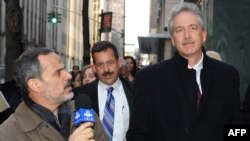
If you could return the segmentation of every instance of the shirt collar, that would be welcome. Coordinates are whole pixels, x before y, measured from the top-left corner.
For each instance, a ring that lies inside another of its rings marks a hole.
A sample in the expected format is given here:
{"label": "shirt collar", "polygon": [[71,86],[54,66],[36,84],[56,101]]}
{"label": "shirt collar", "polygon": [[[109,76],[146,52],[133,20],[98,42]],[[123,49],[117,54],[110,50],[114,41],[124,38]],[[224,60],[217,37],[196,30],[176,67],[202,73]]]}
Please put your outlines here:
{"label": "shirt collar", "polygon": [[107,89],[109,87],[113,87],[115,89],[121,84],[121,80],[119,78],[111,85],[107,85],[100,81],[99,80],[99,84],[102,88]]}
{"label": "shirt collar", "polygon": [[188,66],[189,69],[193,69],[192,68],[196,70],[197,72],[197,70],[201,70],[203,67],[203,62],[204,56],[202,52],[202,56],[198,63],[196,64],[192,67]]}

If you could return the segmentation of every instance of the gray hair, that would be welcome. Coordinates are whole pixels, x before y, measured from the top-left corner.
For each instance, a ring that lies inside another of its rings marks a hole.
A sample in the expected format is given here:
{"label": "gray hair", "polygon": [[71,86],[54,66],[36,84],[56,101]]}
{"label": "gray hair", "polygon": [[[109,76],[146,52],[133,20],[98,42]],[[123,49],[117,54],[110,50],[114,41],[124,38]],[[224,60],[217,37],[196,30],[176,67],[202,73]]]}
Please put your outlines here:
{"label": "gray hair", "polygon": [[174,31],[173,31],[174,18],[179,14],[184,11],[193,13],[198,19],[198,20],[200,23],[202,30],[205,30],[206,25],[205,24],[205,20],[204,22],[203,16],[199,8],[196,4],[189,2],[184,2],[179,4],[175,6],[174,6],[170,12],[170,14],[168,20],[168,28],[171,36],[172,36]]}
{"label": "gray hair", "polygon": [[45,55],[55,52],[52,50],[47,48],[43,48],[39,47],[41,48],[36,48],[25,51],[16,61],[14,67],[14,77],[17,84],[24,92],[24,93],[28,93],[28,87],[27,83],[29,79],[34,78],[40,78],[41,80],[41,74],[43,71],[43,69],[39,62],[38,57],[40,55]]}

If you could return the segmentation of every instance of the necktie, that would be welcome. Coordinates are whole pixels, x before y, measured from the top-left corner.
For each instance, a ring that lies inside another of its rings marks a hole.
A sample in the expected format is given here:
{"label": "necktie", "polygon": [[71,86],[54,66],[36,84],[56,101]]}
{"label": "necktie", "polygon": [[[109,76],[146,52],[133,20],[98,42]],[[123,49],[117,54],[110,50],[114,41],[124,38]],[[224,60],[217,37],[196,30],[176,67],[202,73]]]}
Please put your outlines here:
{"label": "necktie", "polygon": [[113,94],[112,96],[113,87],[110,87],[107,89],[108,93],[105,106],[104,110],[103,121],[102,119],[104,127],[104,128],[108,136],[110,141],[112,141],[113,133],[114,122],[115,108],[115,100]]}
{"label": "necktie", "polygon": [[201,94],[198,84],[196,85],[198,86],[197,89],[196,97],[197,103],[196,102],[197,106],[197,110],[199,107],[199,106],[202,94],[201,96]]}

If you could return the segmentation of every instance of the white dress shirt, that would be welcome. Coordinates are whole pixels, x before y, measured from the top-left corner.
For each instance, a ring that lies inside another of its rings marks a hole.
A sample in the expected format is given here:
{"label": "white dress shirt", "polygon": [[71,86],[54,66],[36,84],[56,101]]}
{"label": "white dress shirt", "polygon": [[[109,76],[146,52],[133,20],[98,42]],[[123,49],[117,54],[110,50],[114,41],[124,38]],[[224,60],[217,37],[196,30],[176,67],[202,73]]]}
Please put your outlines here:
{"label": "white dress shirt", "polygon": [[189,66],[187,67],[190,69],[195,69],[196,71],[196,80],[198,84],[201,94],[202,94],[202,91],[200,78],[200,74],[203,67],[203,60],[204,56],[202,52],[202,56],[198,63],[196,65],[195,64],[193,68]]}
{"label": "white dress shirt", "polygon": [[[126,141],[126,135],[129,125],[129,108],[126,96],[123,87],[122,83],[120,79],[118,79],[112,86],[114,88],[114,89],[112,93],[114,97],[115,101],[115,113],[114,122],[113,137],[112,141]],[[100,81],[98,83],[98,93],[99,111],[99,116],[101,121],[102,121],[104,113],[104,110],[106,102],[108,91],[107,93],[107,88],[111,86],[106,85]]]}

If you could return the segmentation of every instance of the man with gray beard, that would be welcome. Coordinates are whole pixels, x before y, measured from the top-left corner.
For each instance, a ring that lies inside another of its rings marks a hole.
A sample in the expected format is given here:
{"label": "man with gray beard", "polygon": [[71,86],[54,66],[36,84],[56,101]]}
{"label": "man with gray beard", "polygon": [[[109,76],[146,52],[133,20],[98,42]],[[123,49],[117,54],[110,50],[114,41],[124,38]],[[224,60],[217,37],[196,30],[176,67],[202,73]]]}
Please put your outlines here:
{"label": "man with gray beard", "polygon": [[34,140],[39,141],[63,141],[67,140],[70,141],[83,141],[87,140],[92,141],[94,140],[107,141],[107,137],[97,116],[95,120],[95,125],[90,122],[83,123],[77,129],[73,128],[73,112],[75,109],[74,102],[69,100],[73,97],[72,89],[70,85],[70,81],[72,77],[70,73],[66,71],[65,67],[60,58],[54,51],[47,48],[36,48],[34,49],[28,50],[21,55],[17,60],[14,67],[14,76],[18,85],[23,91],[23,101],[16,110],[16,112],[9,117],[0,127],[0,140],[15,141],[30,141]]}

